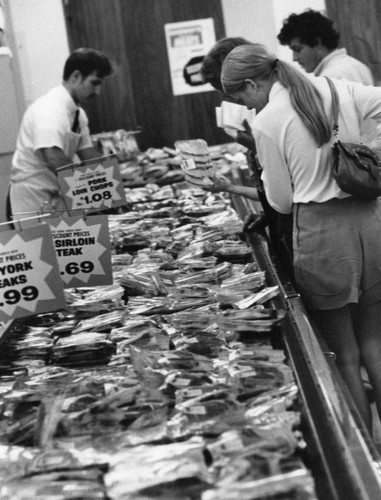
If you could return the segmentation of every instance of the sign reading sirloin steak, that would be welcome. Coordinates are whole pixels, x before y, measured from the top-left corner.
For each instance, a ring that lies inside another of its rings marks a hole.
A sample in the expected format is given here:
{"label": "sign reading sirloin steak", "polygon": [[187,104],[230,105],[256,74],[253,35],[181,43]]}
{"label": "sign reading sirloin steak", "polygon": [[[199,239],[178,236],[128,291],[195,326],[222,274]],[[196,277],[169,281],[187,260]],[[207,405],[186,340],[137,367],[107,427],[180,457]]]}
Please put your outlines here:
{"label": "sign reading sirloin steak", "polygon": [[66,288],[81,286],[91,286],[104,285],[113,283],[111,256],[111,249],[108,226],[108,215],[94,215],[86,218],[78,217],[67,217],[49,219],[55,250],[57,255],[60,274]]}

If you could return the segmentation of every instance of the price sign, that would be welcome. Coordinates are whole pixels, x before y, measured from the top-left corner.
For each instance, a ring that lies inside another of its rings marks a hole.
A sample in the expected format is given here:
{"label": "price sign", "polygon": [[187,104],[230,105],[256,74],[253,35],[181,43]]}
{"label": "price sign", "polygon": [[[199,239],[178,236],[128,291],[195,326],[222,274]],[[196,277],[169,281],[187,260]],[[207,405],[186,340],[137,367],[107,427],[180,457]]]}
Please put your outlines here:
{"label": "price sign", "polygon": [[57,256],[60,273],[65,288],[84,286],[92,286],[113,284],[111,256],[111,249],[107,215],[93,215],[84,219],[80,217],[69,217],[49,219],[54,246]]}
{"label": "price sign", "polygon": [[120,206],[126,204],[124,188],[121,179],[119,165],[116,158],[101,158],[96,160],[87,162],[83,165],[72,165],[63,167],[57,171],[58,179],[65,202],[68,209],[79,209],[108,208]]}
{"label": "price sign", "polygon": [[40,224],[20,231],[8,231],[0,232],[0,321],[4,322],[13,319],[56,310],[66,307],[62,282],[59,278],[57,259],[48,225]]}

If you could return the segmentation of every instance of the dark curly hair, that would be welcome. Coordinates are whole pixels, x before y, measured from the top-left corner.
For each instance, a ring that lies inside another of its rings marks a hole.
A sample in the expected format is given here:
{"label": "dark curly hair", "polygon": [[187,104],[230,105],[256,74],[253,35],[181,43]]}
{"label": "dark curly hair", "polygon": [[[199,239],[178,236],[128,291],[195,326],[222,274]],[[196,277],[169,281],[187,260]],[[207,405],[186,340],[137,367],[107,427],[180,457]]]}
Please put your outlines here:
{"label": "dark curly hair", "polygon": [[220,79],[222,64],[228,53],[236,47],[245,44],[251,43],[242,37],[227,37],[219,40],[216,43],[205,56],[202,62],[201,69],[201,74],[205,83],[209,83],[216,89],[222,91]]}
{"label": "dark curly hair", "polygon": [[301,42],[314,48],[319,42],[329,50],[333,50],[338,47],[340,35],[333,25],[332,21],[319,12],[309,9],[300,14],[292,14],[283,22],[283,26],[277,37],[279,41],[282,45],[289,45],[294,38],[298,38]]}
{"label": "dark curly hair", "polygon": [[79,48],[70,54],[64,65],[63,76],[63,80],[67,81],[70,76],[75,70],[79,70],[84,78],[96,71],[98,77],[103,78],[113,74],[113,67],[108,57],[102,52],[98,50],[89,48]]}

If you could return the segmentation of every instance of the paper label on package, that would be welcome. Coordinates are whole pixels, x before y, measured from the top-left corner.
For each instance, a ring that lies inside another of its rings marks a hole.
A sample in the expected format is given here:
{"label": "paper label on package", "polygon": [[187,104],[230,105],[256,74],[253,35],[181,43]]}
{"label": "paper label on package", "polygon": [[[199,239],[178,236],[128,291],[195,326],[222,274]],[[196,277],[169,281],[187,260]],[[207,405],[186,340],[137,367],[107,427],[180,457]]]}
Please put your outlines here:
{"label": "paper label on package", "polygon": [[54,246],[57,256],[60,273],[65,288],[85,286],[93,286],[113,284],[111,253],[111,248],[107,215],[92,215],[85,219],[81,217],[75,217],[53,218],[49,220]]}
{"label": "paper label on package", "polygon": [[239,378],[257,377],[257,372],[254,370],[247,370],[249,371],[244,371],[238,374]]}
{"label": "paper label on package", "polygon": [[196,415],[206,415],[207,411],[205,407],[204,406],[194,405],[189,408],[189,413]]}
{"label": "paper label on package", "polygon": [[197,168],[196,164],[194,160],[195,159],[185,159],[181,161],[181,166],[183,171],[186,172],[190,170],[193,170]]}
{"label": "paper label on package", "polygon": [[189,385],[191,381],[188,379],[186,379],[178,378],[175,382],[176,385],[181,386],[187,386]]}
{"label": "paper label on package", "polygon": [[201,389],[197,388],[191,388],[187,389],[184,389],[182,393],[185,397],[187,397],[192,398],[201,396],[203,393]]}
{"label": "paper label on package", "polygon": [[63,197],[68,210],[81,209],[91,209],[110,208],[125,205],[126,202],[124,189],[120,173],[119,165],[116,158],[107,158],[87,162],[83,165],[74,165],[63,167],[57,171],[58,179]]}
{"label": "paper label on package", "polygon": [[59,274],[57,259],[49,227],[47,224],[39,224],[35,226],[26,228],[21,231],[8,231],[0,232],[0,321],[7,321],[13,319],[57,310],[65,307],[64,287]]}

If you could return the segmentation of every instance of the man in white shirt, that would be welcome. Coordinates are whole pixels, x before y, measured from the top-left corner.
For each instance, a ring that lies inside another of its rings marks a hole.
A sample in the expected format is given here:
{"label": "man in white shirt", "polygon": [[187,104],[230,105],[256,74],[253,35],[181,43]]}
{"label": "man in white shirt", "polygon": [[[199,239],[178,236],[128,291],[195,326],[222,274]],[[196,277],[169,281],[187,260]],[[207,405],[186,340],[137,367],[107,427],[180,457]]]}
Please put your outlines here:
{"label": "man in white shirt", "polygon": [[[293,60],[299,64],[307,73],[312,73],[316,76],[324,76],[332,78],[358,82],[364,85],[374,85],[374,80],[370,69],[362,62],[348,55],[345,48],[338,48],[340,35],[334,27],[333,22],[319,12],[309,9],[300,14],[292,14],[283,22],[283,26],[278,35],[278,39],[282,45],[288,45],[293,53]],[[362,142],[374,149],[379,155],[381,151],[381,123],[377,120],[366,119],[362,124],[361,137]]]}
{"label": "man in white shirt", "polygon": [[299,64],[307,73],[313,73],[317,76],[324,76],[358,82],[368,86],[374,84],[371,72],[367,66],[358,60],[348,55],[345,48],[338,48],[340,34],[334,27],[333,22],[319,12],[309,9],[300,14],[292,14],[283,22],[283,26],[277,37],[281,44],[289,46],[293,53],[293,60]]}
{"label": "man in white shirt", "polygon": [[107,56],[98,50],[84,48],[74,51],[67,60],[64,67],[62,84],[52,89],[46,94],[36,100],[26,111],[22,121],[12,162],[10,187],[8,203],[8,219],[20,219],[40,213],[45,202],[57,210],[64,209],[64,207],[56,172],[58,168],[72,163],[76,155],[82,160],[89,160],[100,156],[99,152],[93,147],[89,131],[87,115],[80,105],[91,100],[99,94],[104,79],[112,73],[112,65]]}

